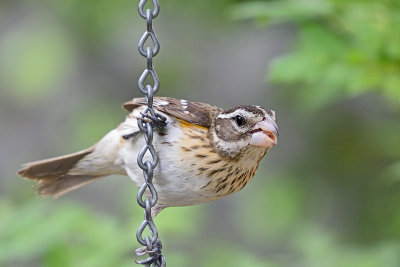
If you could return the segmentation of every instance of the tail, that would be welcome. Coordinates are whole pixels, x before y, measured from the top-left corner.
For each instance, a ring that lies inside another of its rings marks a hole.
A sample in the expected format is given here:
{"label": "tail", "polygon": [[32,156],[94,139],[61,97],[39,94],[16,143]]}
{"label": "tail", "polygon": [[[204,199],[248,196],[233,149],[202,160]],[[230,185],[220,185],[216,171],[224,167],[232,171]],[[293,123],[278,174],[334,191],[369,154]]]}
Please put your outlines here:
{"label": "tail", "polygon": [[77,164],[81,160],[93,153],[94,147],[74,153],[62,156],[29,163],[25,164],[22,169],[18,171],[18,175],[33,180],[37,180],[37,186],[36,188],[39,195],[48,196],[54,195],[54,197],[58,197],[72,190],[76,189],[106,175],[103,175],[69,173]]}

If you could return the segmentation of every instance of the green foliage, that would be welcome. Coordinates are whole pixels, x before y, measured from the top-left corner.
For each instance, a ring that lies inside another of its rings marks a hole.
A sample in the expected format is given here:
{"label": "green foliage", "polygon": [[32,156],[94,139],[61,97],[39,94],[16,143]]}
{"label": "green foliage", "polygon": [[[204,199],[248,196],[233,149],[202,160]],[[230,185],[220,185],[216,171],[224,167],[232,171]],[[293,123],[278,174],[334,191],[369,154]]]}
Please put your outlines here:
{"label": "green foliage", "polygon": [[6,87],[10,88],[9,93],[15,95],[22,101],[30,101],[39,99],[53,90],[56,86],[55,82],[70,70],[71,57],[74,52],[74,48],[69,39],[69,35],[54,25],[43,25],[39,23],[32,26],[37,29],[34,32],[30,29],[20,29],[13,32],[9,32],[4,41],[0,46],[0,56],[3,60],[0,61],[0,77]]}
{"label": "green foliage", "polygon": [[305,0],[298,1],[292,0],[246,2],[233,7],[230,13],[233,18],[240,19],[254,18],[258,21],[273,23],[281,23],[288,22],[297,25],[298,33],[298,42],[291,52],[277,59],[270,68],[269,75],[270,81],[284,85],[290,85],[296,93],[296,102],[306,108],[317,108],[336,99],[357,95],[368,92],[377,92],[396,104],[400,103],[400,35],[394,32],[400,23],[400,5],[397,0],[369,1],[355,0],[351,1],[333,0],[319,0],[315,1]]}
{"label": "green foliage", "polygon": [[128,266],[129,258],[124,256],[128,253],[131,236],[135,235],[134,231],[128,227],[122,229],[115,220],[109,217],[99,216],[76,204],[63,204],[51,209],[48,202],[42,201],[35,201],[26,205],[17,207],[13,204],[3,200],[0,204],[0,244],[1,248],[0,257],[0,265],[17,265],[30,266],[37,262],[44,266]]}
{"label": "green foliage", "polygon": [[320,266],[329,267],[361,267],[365,266],[372,267],[377,267],[381,266],[394,267],[400,265],[400,244],[395,242],[376,244],[372,247],[361,247],[350,244],[341,244],[332,236],[331,236],[325,232],[327,231],[314,226],[312,227],[304,227],[296,238],[295,248],[300,255],[305,255],[305,260],[301,266],[305,266],[316,267]]}
{"label": "green foliage", "polygon": [[[269,79],[286,87],[282,95],[274,92],[281,134],[279,144],[263,161],[254,180],[242,191],[218,202],[192,207],[166,209],[155,220],[164,244],[164,251],[169,266],[229,266],[233,267],[252,266],[395,267],[400,266],[400,168],[399,115],[376,98],[361,98],[344,101],[336,100],[371,92],[383,95],[395,104],[399,102],[399,77],[400,37],[396,33],[399,23],[399,5],[396,1],[294,0],[265,1],[209,0],[172,0],[162,6],[162,12],[155,25],[165,48],[157,60],[157,72],[162,78],[162,95],[202,96],[197,86],[181,86],[184,79],[191,81],[193,75],[200,74],[195,61],[216,57],[220,44],[210,42],[212,46],[199,47],[210,40],[201,40],[216,33],[221,40],[237,31],[222,27],[223,14],[227,6],[240,1],[227,12],[235,19],[254,19],[260,26],[290,23],[297,29],[295,44],[290,52],[278,58],[270,68]],[[135,235],[144,213],[136,204],[133,185],[127,186],[128,193],[123,197],[115,177],[106,178],[113,186],[103,187],[96,194],[96,184],[56,201],[45,199],[37,200],[25,182],[13,176],[22,160],[22,155],[40,154],[61,146],[68,152],[90,145],[119,123],[125,114],[118,106],[135,92],[137,78],[130,61],[139,66],[138,74],[145,63],[132,58],[121,63],[121,58],[135,54],[136,37],[127,37],[134,31],[141,35],[145,23],[137,18],[135,1],[79,0],[41,1],[20,0],[13,11],[2,13],[1,19],[20,10],[33,10],[18,24],[8,23],[0,47],[0,81],[8,91],[0,91],[2,103],[0,117],[4,151],[13,151],[0,159],[7,175],[3,174],[7,195],[0,198],[0,266],[134,266]],[[71,112],[67,121],[62,121],[62,129],[52,129],[48,121],[56,121],[65,106]],[[108,193],[107,203],[116,209],[101,206]],[[86,79],[69,79],[71,72]],[[317,109],[319,111],[303,116],[302,111]],[[189,44],[183,42],[186,34],[193,39]],[[83,204],[70,200],[84,198]],[[258,100],[270,104],[271,98]],[[244,75],[242,70],[231,75]],[[103,213],[94,212],[93,206]]]}
{"label": "green foliage", "polygon": [[330,12],[331,6],[329,2],[325,1],[307,1],[286,0],[282,1],[248,1],[238,4],[227,11],[231,18],[236,19],[256,19],[260,23],[279,23],[289,21],[302,21],[311,17],[319,16],[327,14]]}
{"label": "green foliage", "polygon": [[[43,200],[19,205],[2,199],[0,203],[0,245],[0,266],[132,266],[134,258],[133,249],[137,245],[134,239],[136,229],[134,225],[139,225],[140,215],[133,220],[118,221],[111,217],[97,214],[86,207],[72,203],[56,203]],[[173,266],[230,266],[234,267],[247,266],[279,267],[288,266],[322,266],[331,267],[342,266],[355,267],[359,266],[378,267],[382,266],[395,267],[400,265],[400,243],[393,242],[379,243],[371,247],[363,247],[343,243],[332,236],[325,230],[311,224],[299,224],[298,220],[303,221],[299,216],[297,220],[286,221],[285,224],[291,227],[274,228],[275,234],[259,231],[253,242],[259,246],[272,247],[278,240],[272,237],[277,234],[283,236],[289,232],[292,245],[286,247],[284,254],[256,255],[250,250],[251,246],[220,240],[213,240],[213,247],[196,237],[196,230],[188,228],[189,223],[183,219],[188,218],[194,222],[201,212],[197,209],[170,209],[157,221],[165,243],[165,252],[168,257],[168,263]],[[278,222],[288,215],[270,213],[274,208],[269,208],[265,211],[269,216],[268,221]],[[182,247],[178,251],[170,247],[175,242],[184,242],[190,240],[188,246],[195,250],[191,251]],[[288,197],[293,190],[293,185],[288,184],[288,188],[282,183],[276,189]],[[244,232],[249,225],[243,224],[238,226],[237,231]],[[265,218],[262,212],[254,221],[261,221]],[[301,255],[297,260],[283,255]],[[284,206],[280,210],[287,210]]]}

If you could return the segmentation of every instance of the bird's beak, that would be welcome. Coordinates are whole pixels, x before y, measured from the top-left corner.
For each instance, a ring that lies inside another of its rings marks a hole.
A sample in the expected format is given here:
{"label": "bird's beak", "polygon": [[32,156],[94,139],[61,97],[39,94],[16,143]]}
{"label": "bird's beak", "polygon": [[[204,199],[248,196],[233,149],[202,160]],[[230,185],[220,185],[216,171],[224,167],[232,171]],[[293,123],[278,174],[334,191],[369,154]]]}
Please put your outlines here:
{"label": "bird's beak", "polygon": [[267,114],[263,121],[257,123],[250,132],[251,136],[250,144],[256,146],[269,148],[273,146],[277,145],[278,128],[276,122],[268,115]]}

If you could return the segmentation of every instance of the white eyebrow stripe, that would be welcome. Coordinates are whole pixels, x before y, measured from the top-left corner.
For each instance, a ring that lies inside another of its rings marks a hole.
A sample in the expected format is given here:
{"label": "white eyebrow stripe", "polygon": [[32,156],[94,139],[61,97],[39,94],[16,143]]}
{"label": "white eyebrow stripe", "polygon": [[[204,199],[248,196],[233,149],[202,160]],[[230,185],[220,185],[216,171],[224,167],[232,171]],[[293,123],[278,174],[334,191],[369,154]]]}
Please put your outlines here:
{"label": "white eyebrow stripe", "polygon": [[243,109],[238,109],[231,113],[225,114],[220,114],[216,117],[219,118],[224,119],[228,118],[232,118],[238,115],[242,115],[249,116],[255,115],[254,114],[247,111]]}

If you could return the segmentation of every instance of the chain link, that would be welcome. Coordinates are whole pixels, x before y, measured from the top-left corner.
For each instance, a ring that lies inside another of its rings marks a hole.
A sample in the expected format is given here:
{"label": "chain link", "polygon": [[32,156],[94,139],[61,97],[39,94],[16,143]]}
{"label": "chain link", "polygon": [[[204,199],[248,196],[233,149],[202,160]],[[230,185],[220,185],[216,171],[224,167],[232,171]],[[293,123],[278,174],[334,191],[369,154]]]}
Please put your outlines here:
{"label": "chain link", "polygon": [[[161,252],[162,248],[161,242],[158,238],[158,231],[152,219],[151,210],[156,204],[158,199],[156,190],[152,182],[153,176],[153,172],[159,162],[159,158],[152,144],[154,130],[152,126],[163,125],[165,118],[161,115],[156,113],[153,108],[153,96],[159,89],[159,80],[153,66],[153,59],[158,53],[160,49],[160,44],[154,31],[152,21],[158,16],[160,8],[158,0],[152,0],[153,6],[153,10],[149,9],[143,10],[148,0],[140,0],[138,7],[139,15],[146,20],[147,29],[140,39],[138,46],[139,53],[146,58],[147,63],[147,67],[143,72],[138,81],[139,90],[145,95],[147,106],[142,113],[142,118],[138,119],[138,127],[143,134],[145,139],[145,144],[138,156],[137,161],[138,165],[143,171],[145,182],[138,191],[137,198],[137,202],[144,210],[144,219],[139,228],[136,234],[138,242],[145,247],[136,252],[139,255],[148,254],[148,258],[144,260],[135,262],[149,267],[152,266],[162,267],[166,266],[166,262]],[[146,153],[150,153],[152,159],[143,161]],[[150,231],[151,235],[146,235],[143,239],[143,234],[146,228]],[[144,196],[146,191],[150,192],[151,198]],[[146,42],[151,44],[145,48]],[[147,84],[144,82],[150,80]]]}

